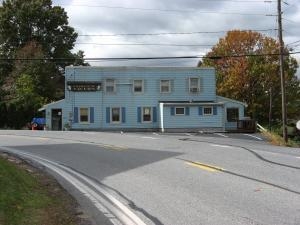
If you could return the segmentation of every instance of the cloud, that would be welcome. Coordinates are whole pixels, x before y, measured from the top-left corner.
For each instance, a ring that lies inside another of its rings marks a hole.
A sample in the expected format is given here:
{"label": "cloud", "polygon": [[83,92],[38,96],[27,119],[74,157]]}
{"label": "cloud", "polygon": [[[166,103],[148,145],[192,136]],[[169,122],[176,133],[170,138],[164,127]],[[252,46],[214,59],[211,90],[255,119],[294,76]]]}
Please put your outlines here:
{"label": "cloud", "polygon": [[[68,13],[70,25],[74,27],[79,34],[118,34],[143,33],[194,32],[198,31],[203,32],[207,31],[209,33],[195,34],[183,34],[132,36],[134,35],[122,36],[99,37],[93,36],[79,36],[75,50],[81,49],[84,50],[86,57],[138,57],[161,56],[201,55],[206,53],[210,50],[211,46],[168,46],[138,45],[125,45],[126,43],[135,44],[167,44],[182,45],[186,44],[203,45],[213,45],[217,43],[220,37],[224,37],[227,31],[234,29],[245,29],[258,30],[271,29],[262,33],[273,38],[277,38],[277,26],[276,17],[277,1],[268,2],[255,0],[251,1],[231,0],[154,0],[150,1],[146,0],[133,0],[123,1],[119,0],[103,1],[76,0],[70,1],[53,0],[54,4],[62,5]],[[300,9],[297,3],[298,0],[290,0],[289,5],[283,4],[283,11],[284,39],[285,43],[290,43],[300,39],[300,31],[298,27],[300,20]],[[184,65],[195,66],[198,60],[177,60],[156,61],[160,65]],[[138,61],[130,62],[126,61],[122,64],[130,65],[135,64],[140,65],[149,63],[149,61],[142,62]],[[101,62],[101,64],[119,65],[120,62]],[[123,44],[121,45],[96,45],[99,44]],[[155,61],[151,61],[150,65],[155,65]],[[217,31],[224,31],[226,32],[212,33]],[[300,55],[296,55],[298,59]]]}

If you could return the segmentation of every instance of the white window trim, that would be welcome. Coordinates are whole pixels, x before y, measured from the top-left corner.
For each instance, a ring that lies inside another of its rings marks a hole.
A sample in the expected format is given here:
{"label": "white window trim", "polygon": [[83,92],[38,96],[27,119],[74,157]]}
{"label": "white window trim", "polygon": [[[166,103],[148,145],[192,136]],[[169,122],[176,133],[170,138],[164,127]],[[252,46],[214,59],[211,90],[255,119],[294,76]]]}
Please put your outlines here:
{"label": "white window trim", "polygon": [[[142,79],[134,79],[133,82],[132,86],[133,84],[132,88],[133,86],[133,93],[136,94],[143,94],[144,92],[144,80]],[[135,81],[142,81],[142,89],[141,87],[142,91],[141,92],[135,91]]]}
{"label": "white window trim", "polygon": [[[161,79],[160,82],[160,93],[165,94],[171,93],[171,80],[169,79]],[[168,89],[169,89],[168,92],[162,91],[162,81],[168,81],[169,82]]]}
{"label": "white window trim", "polygon": [[[107,78],[106,80],[105,78],[105,93],[116,93],[116,80],[111,78]],[[114,90],[111,92],[112,91],[107,91],[107,86],[108,88],[107,81],[108,80],[112,80],[113,81],[113,85],[112,85]]]}
{"label": "white window trim", "polygon": [[[79,107],[78,110],[79,110],[78,115],[79,118],[78,119],[79,123],[82,124],[90,124],[90,108],[88,107]],[[87,113],[88,121],[81,121],[81,109],[87,109]]]}
{"label": "white window trim", "polygon": [[[142,123],[152,123],[153,119],[153,107],[144,106],[146,107],[141,107],[142,113],[141,111],[141,116],[142,118],[141,117]],[[151,120],[149,121],[144,121],[144,108],[150,108],[150,114]]]}
{"label": "white window trim", "polygon": [[[200,91],[200,78],[198,77],[189,77],[189,93],[193,94],[201,92]],[[192,88],[196,88],[195,87],[191,87],[191,79],[198,79],[198,83],[196,89],[197,87],[197,91],[193,92],[195,91],[191,91]]]}
{"label": "white window trim", "polygon": [[[184,116],[186,112],[186,111],[185,107],[175,107],[175,115],[178,116]],[[176,109],[178,108],[183,108],[184,109],[183,114],[177,114]]]}
{"label": "white window trim", "polygon": [[[203,109],[203,115],[205,116],[209,116],[213,115],[213,107],[211,106],[204,106]],[[211,113],[210,114],[206,113],[205,112],[205,108],[210,108],[211,109]]]}
{"label": "white window trim", "polygon": [[[121,116],[122,118],[122,112],[121,107],[111,107],[110,110],[110,120],[112,124],[120,124],[122,119]],[[113,115],[112,110],[115,109],[118,108],[119,110],[119,121],[113,121]]]}

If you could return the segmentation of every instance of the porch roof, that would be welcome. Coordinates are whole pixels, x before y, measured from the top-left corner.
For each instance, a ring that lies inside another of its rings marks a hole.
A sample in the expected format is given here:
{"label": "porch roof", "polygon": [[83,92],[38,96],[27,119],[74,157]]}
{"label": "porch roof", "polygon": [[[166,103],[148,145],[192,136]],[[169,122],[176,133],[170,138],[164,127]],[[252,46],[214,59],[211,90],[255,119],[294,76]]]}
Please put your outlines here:
{"label": "porch roof", "polygon": [[43,111],[50,107],[50,108],[57,105],[62,104],[65,100],[66,99],[62,99],[54,102],[49,103],[45,105],[39,109],[37,110],[39,111]]}

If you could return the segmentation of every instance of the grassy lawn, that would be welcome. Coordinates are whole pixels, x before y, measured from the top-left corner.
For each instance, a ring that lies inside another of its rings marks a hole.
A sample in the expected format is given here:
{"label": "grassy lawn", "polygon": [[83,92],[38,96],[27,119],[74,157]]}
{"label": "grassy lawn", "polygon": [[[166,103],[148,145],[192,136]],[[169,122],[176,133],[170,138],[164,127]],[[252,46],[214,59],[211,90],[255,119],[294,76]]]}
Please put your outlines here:
{"label": "grassy lawn", "polygon": [[53,179],[48,177],[43,173],[32,170],[23,163],[16,164],[5,159],[0,156],[0,224],[3,225],[76,225],[80,224],[78,217],[76,215],[76,203]]}

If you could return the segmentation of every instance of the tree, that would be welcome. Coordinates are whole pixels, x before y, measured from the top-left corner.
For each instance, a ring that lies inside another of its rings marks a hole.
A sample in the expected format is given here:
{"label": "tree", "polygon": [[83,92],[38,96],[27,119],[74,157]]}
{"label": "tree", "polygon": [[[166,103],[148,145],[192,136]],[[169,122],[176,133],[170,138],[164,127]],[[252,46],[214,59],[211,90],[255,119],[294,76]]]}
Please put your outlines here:
{"label": "tree", "polygon": [[[58,6],[52,6],[52,0],[4,0],[0,9],[0,56],[3,60],[0,60],[0,103],[4,101],[7,106],[7,110],[12,112],[9,119],[9,126],[14,127],[21,127],[22,121],[14,117],[31,113],[33,115],[35,110],[43,103],[59,99],[64,96],[64,77],[62,76],[65,66],[72,64],[79,65],[87,65],[83,59],[84,55],[82,51],[75,53],[71,53],[78,35],[72,27],[68,25],[68,17],[64,9]],[[22,123],[28,122],[26,117]]]}
{"label": "tree", "polygon": [[[31,44],[29,43],[34,43],[41,48],[42,55],[40,55],[40,59],[51,59],[46,62],[49,63],[55,63],[55,71],[52,70],[48,73],[49,77],[55,77],[59,88],[63,88],[63,80],[61,77],[61,71],[65,66],[79,62],[79,57],[83,56],[82,50],[76,54],[71,53],[77,37],[78,36],[74,29],[68,25],[68,17],[64,9],[58,6],[52,6],[52,0],[29,0],[25,1],[21,0],[4,0],[1,8],[0,6],[0,56],[8,60],[0,62],[0,80],[4,80],[10,75],[14,68],[15,58],[19,57],[24,58],[29,56],[25,54],[24,56],[20,55],[20,50],[25,48]],[[83,65],[83,61],[81,58],[81,62]]]}
{"label": "tree", "polygon": [[[229,31],[225,37],[220,39],[219,41],[205,57],[201,66],[212,66],[216,68],[217,78],[217,94],[242,101],[248,104],[248,115],[260,121],[266,122],[269,118],[269,102],[271,97],[273,101],[273,107],[279,110],[273,110],[274,114],[274,118],[280,118],[280,92],[280,82],[278,56],[278,42],[272,38],[263,35],[257,32],[233,30],[235,31]],[[293,89],[288,91],[296,91],[297,87],[294,83],[298,81],[295,76],[296,70],[298,66],[296,60],[288,55],[285,58],[286,83]],[[294,95],[286,97],[291,103],[295,101]],[[286,48],[286,53],[289,53]]]}
{"label": "tree", "polygon": [[0,103],[0,116],[1,114],[0,119],[0,128],[2,128],[6,127],[7,123],[7,107],[5,103]]}
{"label": "tree", "polygon": [[44,53],[48,57],[56,58],[61,57],[67,57],[71,55],[70,51],[74,46],[74,44],[78,35],[73,28],[68,25],[68,18],[66,12],[60,6],[52,6],[52,0],[29,0],[25,1],[21,0],[4,0],[1,8],[0,9],[0,32],[1,52],[9,57],[14,56],[15,50],[25,46],[28,42],[35,41],[41,45]]}
{"label": "tree", "polygon": [[[48,60],[38,60],[45,57],[41,47],[38,43],[34,42],[29,42],[28,44],[16,52],[16,58],[29,58],[33,60],[16,60],[14,64],[14,68],[11,74],[10,78],[16,83],[21,76],[25,74],[29,75],[34,85],[34,90],[36,94],[50,101],[56,99],[60,94],[55,92],[58,90],[63,89],[64,85],[58,81],[63,77],[57,73],[57,67],[55,63]],[[16,88],[11,88],[12,99],[17,97],[15,92]],[[56,88],[59,83],[61,85],[60,89]]]}

